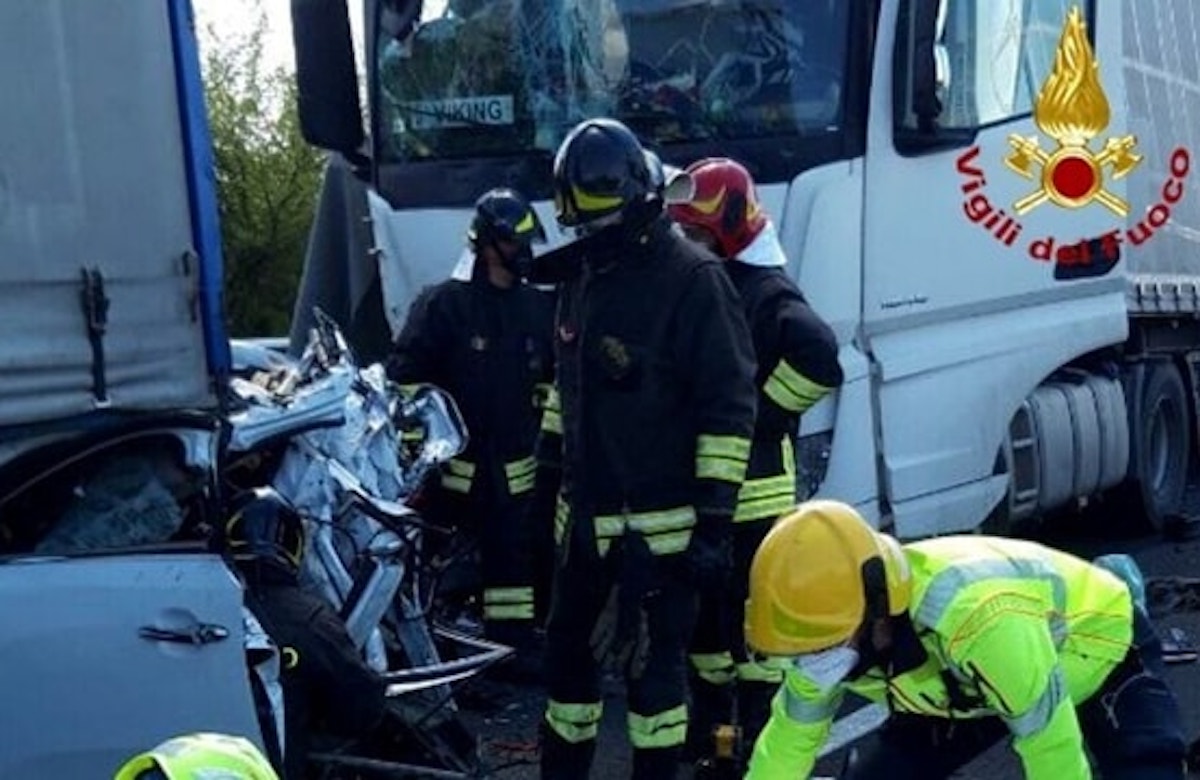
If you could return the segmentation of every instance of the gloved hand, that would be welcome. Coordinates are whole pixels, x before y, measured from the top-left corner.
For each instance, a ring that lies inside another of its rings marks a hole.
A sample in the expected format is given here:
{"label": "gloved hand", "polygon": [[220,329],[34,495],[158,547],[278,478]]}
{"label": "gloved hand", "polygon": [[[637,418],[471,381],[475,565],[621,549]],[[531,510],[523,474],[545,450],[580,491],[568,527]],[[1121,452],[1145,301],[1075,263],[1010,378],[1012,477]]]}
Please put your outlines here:
{"label": "gloved hand", "polygon": [[693,583],[700,589],[723,589],[727,584],[733,568],[732,533],[732,519],[728,517],[708,515],[699,515],[690,543],[685,554],[688,571]]}

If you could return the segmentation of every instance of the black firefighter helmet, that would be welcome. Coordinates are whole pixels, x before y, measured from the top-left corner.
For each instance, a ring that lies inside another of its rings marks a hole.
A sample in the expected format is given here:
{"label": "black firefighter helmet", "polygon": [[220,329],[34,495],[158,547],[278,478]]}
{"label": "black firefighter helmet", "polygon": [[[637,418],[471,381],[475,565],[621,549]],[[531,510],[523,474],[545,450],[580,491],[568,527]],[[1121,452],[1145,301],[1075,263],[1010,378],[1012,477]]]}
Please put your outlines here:
{"label": "black firefighter helmet", "polygon": [[271,487],[260,487],[241,492],[232,499],[226,527],[226,540],[229,550],[235,561],[268,563],[289,573],[295,573],[299,571],[305,547],[305,533],[303,520],[293,506]]}
{"label": "black firefighter helmet", "polygon": [[567,228],[594,228],[616,223],[643,210],[661,191],[661,172],[654,169],[655,158],[649,156],[634,133],[622,123],[614,119],[602,118],[583,121],[570,131],[560,146],[555,158],[553,171],[556,213],[559,224]]}
{"label": "black firefighter helmet", "polygon": [[[546,243],[546,234],[542,223],[529,203],[519,192],[509,188],[495,188],[483,194],[476,202],[474,215],[467,233],[468,244],[478,253],[483,247],[490,246],[500,255],[506,267],[521,278],[528,277],[533,256],[532,245]],[[515,251],[502,249],[502,244],[515,244]]]}

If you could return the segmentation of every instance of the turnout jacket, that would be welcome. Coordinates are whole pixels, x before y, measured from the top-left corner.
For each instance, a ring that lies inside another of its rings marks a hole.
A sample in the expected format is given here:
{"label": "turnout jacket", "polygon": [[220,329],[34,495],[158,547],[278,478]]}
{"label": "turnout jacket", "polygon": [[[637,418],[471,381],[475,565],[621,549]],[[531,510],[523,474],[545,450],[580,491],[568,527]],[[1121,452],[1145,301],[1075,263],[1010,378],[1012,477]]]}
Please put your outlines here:
{"label": "turnout jacket", "polygon": [[561,286],[555,344],[561,418],[555,406],[548,412],[546,430],[562,432],[562,491],[566,501],[557,514],[556,530],[560,539],[568,512],[574,522],[593,522],[600,553],[627,530],[641,532],[654,554],[671,554],[686,550],[697,522],[727,524],[732,517],[748,459],[755,414],[753,346],[738,298],[718,259],[685,239],[661,216],[626,241],[586,241],[578,274]]}
{"label": "turnout jacket", "polygon": [[826,696],[792,667],[773,702],[771,719],[755,744],[748,780],[792,780],[809,776],[845,689],[890,706],[892,710],[944,718],[1000,717],[1010,729],[1015,747],[1029,780],[1060,780],[1091,777],[1075,708],[1092,696],[1127,655],[1133,639],[1133,604],[1128,586],[1111,573],[1068,554],[1028,542],[979,536],[940,538],[904,546],[912,575],[911,629],[898,635],[889,674],[876,666]]}
{"label": "turnout jacket", "polygon": [[508,289],[497,288],[485,279],[479,262],[471,282],[452,279],[424,289],[413,303],[387,366],[388,377],[402,385],[424,382],[435,384],[450,393],[457,403],[468,429],[469,443],[463,454],[448,463],[442,479],[443,488],[464,494],[480,490],[487,496],[521,495],[533,488],[535,467],[534,454],[544,399],[553,377],[552,342],[554,308],[553,295],[519,283]]}
{"label": "turnout jacket", "polygon": [[285,735],[283,778],[303,778],[313,732],[348,738],[365,738],[380,724],[386,713],[385,683],[365,662],[347,633],[344,623],[327,601],[301,588],[294,576],[274,572],[267,566],[252,568],[246,572],[249,585],[245,603],[281,651],[281,682],[283,687],[285,718]]}
{"label": "turnout jacket", "polygon": [[838,358],[838,345],[833,331],[809,306],[800,291],[781,268],[750,265],[734,259],[724,265],[742,301],[756,355],[757,416],[746,479],[740,494],[735,520],[746,521],[778,517],[794,507],[796,494],[795,458],[791,438],[797,433],[800,415],[843,382],[843,373]]}

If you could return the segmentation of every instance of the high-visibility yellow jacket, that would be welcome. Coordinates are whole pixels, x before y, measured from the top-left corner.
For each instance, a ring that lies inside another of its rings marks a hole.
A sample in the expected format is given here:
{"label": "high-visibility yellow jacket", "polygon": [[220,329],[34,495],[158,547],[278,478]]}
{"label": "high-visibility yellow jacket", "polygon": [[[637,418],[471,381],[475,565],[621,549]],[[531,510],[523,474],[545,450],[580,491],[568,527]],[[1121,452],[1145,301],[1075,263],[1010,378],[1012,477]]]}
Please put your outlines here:
{"label": "high-visibility yellow jacket", "polygon": [[1075,708],[1095,693],[1126,654],[1132,641],[1132,600],[1127,586],[1113,574],[1068,554],[1027,542],[978,536],[941,538],[907,545],[903,548],[912,568],[913,594],[909,612],[916,635],[895,649],[892,679],[876,668],[825,695],[795,669],[790,669],[773,703],[771,718],[755,745],[747,780],[792,780],[809,777],[846,688],[876,702],[886,702],[893,711],[956,719],[997,716],[1008,724],[1028,779],[1033,780],[1078,780],[1091,777]]}

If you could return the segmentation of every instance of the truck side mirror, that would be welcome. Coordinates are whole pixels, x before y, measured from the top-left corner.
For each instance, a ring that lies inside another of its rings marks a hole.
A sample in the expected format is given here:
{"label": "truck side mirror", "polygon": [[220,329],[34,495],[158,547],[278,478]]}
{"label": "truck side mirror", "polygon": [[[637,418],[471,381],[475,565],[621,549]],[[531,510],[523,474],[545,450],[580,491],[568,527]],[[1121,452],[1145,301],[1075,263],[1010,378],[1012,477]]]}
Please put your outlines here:
{"label": "truck side mirror", "polygon": [[291,8],[298,91],[298,110],[303,138],[313,146],[349,155],[355,154],[365,142],[347,0],[292,0]]}

